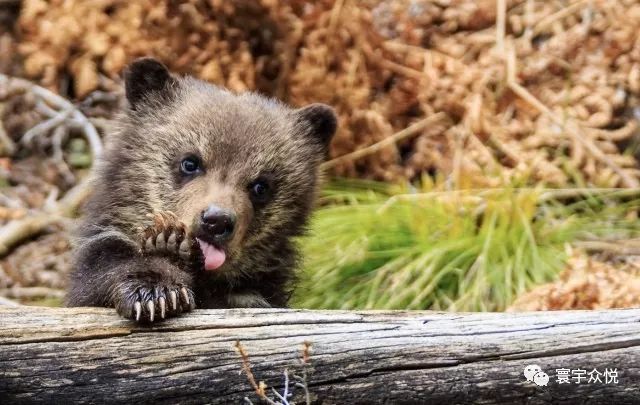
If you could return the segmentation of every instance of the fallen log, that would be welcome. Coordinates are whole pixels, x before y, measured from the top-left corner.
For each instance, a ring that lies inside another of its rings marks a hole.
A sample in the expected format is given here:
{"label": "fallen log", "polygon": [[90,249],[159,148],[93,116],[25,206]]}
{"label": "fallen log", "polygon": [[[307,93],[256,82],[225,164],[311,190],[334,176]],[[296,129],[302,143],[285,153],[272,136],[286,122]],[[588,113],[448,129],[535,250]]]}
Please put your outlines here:
{"label": "fallen log", "polygon": [[[33,307],[0,307],[0,403],[225,403],[260,403],[259,394],[269,398],[270,403],[376,403],[591,403],[640,404],[640,309],[525,313],[456,313],[381,311],[360,312],[288,310],[280,309],[202,310],[148,327],[118,318],[112,310],[93,308],[58,309]],[[549,378],[547,386],[541,377],[528,382],[522,371],[529,365],[537,365]],[[599,381],[586,382],[593,369],[602,374]],[[566,376],[569,383],[558,382]]]}

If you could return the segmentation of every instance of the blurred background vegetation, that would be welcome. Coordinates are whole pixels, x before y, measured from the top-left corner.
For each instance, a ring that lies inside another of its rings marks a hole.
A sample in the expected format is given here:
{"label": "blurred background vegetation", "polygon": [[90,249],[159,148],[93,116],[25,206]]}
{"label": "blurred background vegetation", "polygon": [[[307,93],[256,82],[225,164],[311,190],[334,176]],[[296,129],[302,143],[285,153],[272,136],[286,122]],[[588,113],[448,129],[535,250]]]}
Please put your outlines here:
{"label": "blurred background vegetation", "polygon": [[339,130],[324,168],[328,179],[308,236],[300,240],[306,259],[293,305],[314,308],[381,308],[474,311],[628,307],[640,305],[639,140],[640,102],[640,1],[572,0],[324,0],[320,1],[124,0],[0,0],[0,103],[0,297],[12,302],[60,305],[69,269],[69,232],[89,189],[84,180],[108,135],[115,113],[124,105],[121,74],[126,64],[139,56],[156,56],[176,72],[192,74],[235,91],[255,90],[297,106],[319,101],[334,106],[339,116]]}

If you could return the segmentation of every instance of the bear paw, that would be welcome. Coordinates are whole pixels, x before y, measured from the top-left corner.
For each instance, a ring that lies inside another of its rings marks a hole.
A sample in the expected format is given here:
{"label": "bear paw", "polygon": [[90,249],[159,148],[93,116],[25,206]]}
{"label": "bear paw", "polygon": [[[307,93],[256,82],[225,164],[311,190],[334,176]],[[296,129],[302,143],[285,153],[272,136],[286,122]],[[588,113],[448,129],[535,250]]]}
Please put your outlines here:
{"label": "bear paw", "polygon": [[115,305],[118,313],[122,316],[140,322],[152,322],[172,316],[176,316],[183,312],[188,312],[195,308],[195,300],[194,293],[188,288],[180,284],[174,285],[161,285],[151,286],[138,281],[133,280],[121,286],[121,298]]}
{"label": "bear paw", "polygon": [[178,258],[185,262],[191,262],[194,258],[195,248],[198,245],[188,231],[186,225],[179,220],[176,215],[168,211],[165,211],[147,215],[154,223],[142,231],[141,236],[141,249],[143,254],[158,255],[164,255],[174,258]]}

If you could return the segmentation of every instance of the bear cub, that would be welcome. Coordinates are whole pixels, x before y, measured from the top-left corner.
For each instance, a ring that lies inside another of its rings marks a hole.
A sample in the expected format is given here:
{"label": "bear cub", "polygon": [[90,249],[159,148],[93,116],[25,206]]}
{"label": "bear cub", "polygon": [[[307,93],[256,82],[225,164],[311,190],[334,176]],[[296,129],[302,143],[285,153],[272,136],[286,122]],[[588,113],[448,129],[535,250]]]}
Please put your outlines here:
{"label": "bear cub", "polygon": [[293,238],[303,233],[316,194],[320,163],[326,158],[329,143],[336,130],[336,116],[330,107],[319,103],[295,109],[253,93],[236,94],[194,78],[173,76],[159,61],[146,57],[133,62],[125,72],[125,88],[128,107],[118,122],[117,130],[109,138],[103,159],[98,165],[94,191],[87,204],[83,221],[80,226],[67,301],[68,306],[113,306],[121,316],[143,322],[150,322],[179,314],[194,308],[285,307],[290,296],[298,256]]}

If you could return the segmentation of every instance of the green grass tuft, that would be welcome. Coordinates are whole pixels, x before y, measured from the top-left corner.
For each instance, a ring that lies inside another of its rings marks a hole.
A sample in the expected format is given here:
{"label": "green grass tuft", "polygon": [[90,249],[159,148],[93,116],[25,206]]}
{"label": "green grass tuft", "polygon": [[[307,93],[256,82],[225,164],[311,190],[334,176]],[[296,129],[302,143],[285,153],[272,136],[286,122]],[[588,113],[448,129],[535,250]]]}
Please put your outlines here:
{"label": "green grass tuft", "polygon": [[[294,298],[294,306],[308,308],[341,309],[428,309],[462,311],[497,311],[505,309],[519,294],[538,284],[552,280],[564,268],[568,243],[583,239],[637,237],[640,226],[635,216],[628,216],[639,207],[638,191],[620,190],[562,190],[509,188],[503,189],[461,190],[448,192],[430,191],[430,184],[419,190],[372,182],[351,180],[332,183],[323,193],[322,206],[314,215],[310,235],[301,240],[306,261],[301,283]],[[554,196],[564,198],[560,203]]]}

